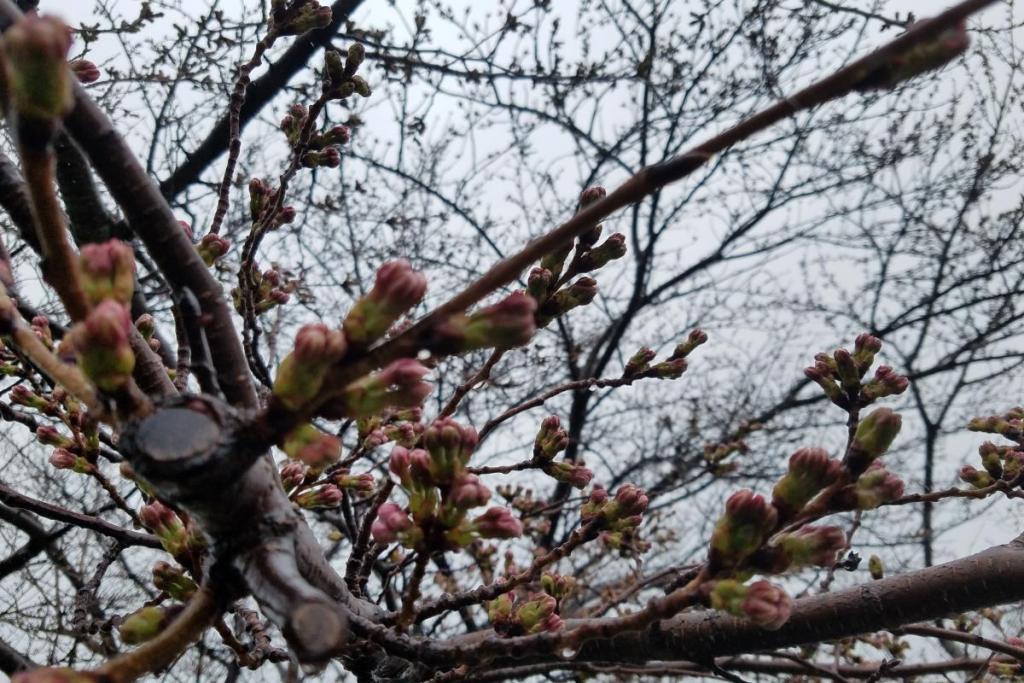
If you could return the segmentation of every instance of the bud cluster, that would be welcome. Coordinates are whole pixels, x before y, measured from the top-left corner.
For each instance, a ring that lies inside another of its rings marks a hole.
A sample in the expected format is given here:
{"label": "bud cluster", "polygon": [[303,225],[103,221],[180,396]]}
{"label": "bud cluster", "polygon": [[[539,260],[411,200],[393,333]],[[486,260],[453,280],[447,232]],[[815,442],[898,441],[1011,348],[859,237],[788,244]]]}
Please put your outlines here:
{"label": "bud cluster", "polygon": [[710,586],[709,604],[713,607],[750,620],[768,630],[776,630],[788,621],[792,608],[792,600],[783,589],[766,581],[760,580],[747,585],[732,579],[724,579],[716,582]]}
{"label": "bud cluster", "polygon": [[487,505],[492,492],[475,476],[465,469],[479,440],[474,428],[463,426],[450,418],[440,418],[426,428],[418,442],[418,449],[395,445],[389,460],[389,470],[409,498],[409,513],[391,502],[381,506],[373,530],[375,540],[379,543],[401,542],[406,547],[418,549],[455,549],[464,547],[477,538],[513,538],[522,534],[522,523],[505,507],[492,507],[482,514],[470,519],[467,511]]}
{"label": "bud cluster", "polygon": [[[274,268],[261,272],[254,267],[249,275],[252,286],[255,315],[261,315],[274,308],[285,304],[289,301],[291,294],[299,287],[299,282],[294,279],[286,279],[278,269]],[[237,288],[233,288],[231,293],[236,310],[241,314],[243,313],[241,291]]]}
{"label": "bud cluster", "polygon": [[548,631],[556,631],[562,628],[563,622],[558,613],[558,599],[549,593],[533,593],[521,599],[511,593],[506,593],[487,603],[488,618],[495,632],[501,637],[509,637],[532,634]]}
{"label": "bud cluster", "polygon": [[626,556],[640,554],[649,549],[649,543],[638,539],[638,532],[649,503],[648,497],[643,489],[633,484],[625,484],[616,490],[615,497],[610,497],[605,488],[595,485],[581,509],[581,519],[585,523],[598,519],[601,539],[604,544]]}
{"label": "bud cluster", "polygon": [[882,365],[877,368],[872,379],[865,382],[864,378],[882,347],[882,342],[874,336],[864,333],[856,338],[854,352],[841,347],[831,355],[820,353],[815,356],[815,364],[804,370],[805,376],[819,385],[828,398],[836,405],[846,410],[855,410],[871,404],[880,398],[903,393],[909,385],[908,377],[897,374],[890,366]]}
{"label": "bud cluster", "polygon": [[337,50],[326,50],[325,55],[325,66],[323,78],[323,89],[330,99],[339,100],[349,98],[355,93],[364,98],[370,97],[372,91],[366,80],[356,73],[365,59],[365,47],[359,43],[355,43],[348,48],[344,57]]}
{"label": "bud cluster", "polygon": [[383,264],[377,271],[375,283],[371,291],[357,301],[344,320],[343,325],[348,341],[354,345],[365,346],[383,337],[396,322],[422,301],[427,289],[427,282],[424,275],[412,269],[408,261],[400,258]]}

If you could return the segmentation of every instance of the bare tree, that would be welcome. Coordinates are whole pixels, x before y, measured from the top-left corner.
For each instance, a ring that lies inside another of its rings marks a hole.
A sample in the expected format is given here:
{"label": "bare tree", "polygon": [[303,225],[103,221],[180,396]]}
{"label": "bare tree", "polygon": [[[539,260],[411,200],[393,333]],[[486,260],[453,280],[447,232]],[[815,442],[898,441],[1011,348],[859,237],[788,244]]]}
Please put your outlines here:
{"label": "bare tree", "polygon": [[[998,522],[1021,494],[1024,414],[1000,395],[1019,387],[1020,320],[1019,90],[1013,20],[978,29],[970,50],[965,20],[995,0],[967,0],[928,20],[838,3],[579,2],[573,18],[542,1],[465,14],[437,2],[354,24],[361,2],[280,1],[233,14],[218,5],[144,3],[129,17],[104,1],[74,30],[0,0],[5,99],[12,160],[0,159],[0,203],[8,217],[1,268],[6,466],[1,477],[0,668],[22,681],[131,681],[151,673],[236,680],[243,670],[348,674],[360,680],[498,680],[564,676],[855,679],[1018,674],[1024,653],[1013,605],[1024,599],[1021,541],[973,551],[960,517]],[[1001,438],[980,446],[980,464],[958,468],[963,426]],[[875,31],[904,31],[871,52],[863,44]],[[119,56],[93,63],[112,44]]]}

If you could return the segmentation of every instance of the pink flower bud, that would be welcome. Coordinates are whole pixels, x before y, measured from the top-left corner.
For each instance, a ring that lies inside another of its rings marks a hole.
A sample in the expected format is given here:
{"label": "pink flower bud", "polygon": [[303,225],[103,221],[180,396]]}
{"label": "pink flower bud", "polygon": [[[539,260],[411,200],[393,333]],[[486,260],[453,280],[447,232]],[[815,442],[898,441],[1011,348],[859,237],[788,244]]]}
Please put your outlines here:
{"label": "pink flower bud", "polygon": [[814,565],[827,568],[833,566],[837,560],[837,555],[846,548],[847,537],[841,528],[833,526],[808,526],[803,527],[792,533],[783,535],[777,539],[777,545],[783,549],[791,566],[797,566]]}
{"label": "pink flower bud", "polygon": [[69,66],[77,80],[83,84],[90,84],[96,81],[101,77],[101,73],[99,69],[93,62],[83,59],[76,59],[69,62]]}
{"label": "pink flower bud", "polygon": [[14,24],[5,34],[2,49],[6,56],[5,64],[7,93],[13,107],[23,118],[38,119],[60,119],[72,108],[73,98],[71,76],[65,62],[71,41],[68,27],[57,18],[30,14]]}
{"label": "pink flower bud", "polygon": [[550,461],[560,452],[566,449],[569,444],[569,437],[567,432],[561,428],[560,419],[556,416],[550,416],[542,421],[541,426],[535,439],[534,448],[534,457],[541,460]]}
{"label": "pink flower bud", "polygon": [[531,340],[536,330],[534,315],[537,305],[535,300],[519,290],[497,303],[482,309],[468,316],[460,315],[453,316],[445,323],[439,326],[436,332],[441,349],[456,351],[467,351],[485,348],[501,348],[505,349],[524,345]]}
{"label": "pink flower bud", "polygon": [[782,589],[766,581],[755,581],[747,587],[746,595],[741,604],[741,609],[750,620],[768,630],[777,630],[788,620],[792,609],[792,600]]}
{"label": "pink flower bud", "polygon": [[71,469],[75,467],[78,458],[75,454],[64,448],[56,448],[51,454],[49,458],[50,464],[57,469]]}
{"label": "pink flower bud", "polygon": [[36,430],[36,438],[44,445],[68,449],[75,446],[75,442],[71,439],[63,435],[55,428],[49,425],[41,425]]}
{"label": "pink flower bud", "polygon": [[463,510],[484,505],[489,501],[491,494],[490,490],[474,475],[462,473],[453,484],[449,496],[450,502],[458,508]]}
{"label": "pink flower bud", "polygon": [[960,479],[977,489],[981,489],[990,486],[994,483],[993,477],[986,471],[980,471],[969,465],[964,465],[959,472]]}
{"label": "pink flower bud", "polygon": [[332,508],[337,507],[341,502],[343,498],[342,492],[335,484],[327,484],[319,488],[306,491],[300,494],[295,498],[295,502],[301,507],[305,509]]}
{"label": "pink flower bud", "polygon": [[856,499],[856,508],[863,510],[874,509],[885,503],[891,502],[901,497],[904,492],[904,482],[898,476],[887,470],[881,462],[874,462],[858,479],[853,488]]}
{"label": "pink flower bud", "polygon": [[364,494],[370,493],[374,491],[376,487],[376,483],[373,475],[369,472],[358,474],[353,474],[343,471],[336,473],[333,477],[333,481],[340,489],[349,490],[357,493]]}
{"label": "pink flower bud", "polygon": [[378,270],[374,287],[369,293],[358,301],[345,319],[343,326],[350,341],[354,344],[367,344],[383,336],[399,318],[418,304],[424,297],[428,285],[424,275],[413,270],[409,262],[402,258],[384,263]]}
{"label": "pink flower bud", "polygon": [[651,361],[655,358],[656,354],[653,350],[647,347],[641,347],[627,362],[624,369],[623,376],[628,377],[634,376],[647,370]]}
{"label": "pink flower bud", "polygon": [[523,526],[520,520],[516,519],[507,508],[499,507],[491,507],[484,513],[473,520],[473,525],[477,532],[484,538],[494,538],[503,539],[519,537],[523,531]]}
{"label": "pink flower bud", "polygon": [[385,545],[395,542],[401,534],[411,529],[414,525],[408,514],[396,504],[388,502],[380,506],[377,511],[377,517],[371,527],[372,536],[377,543]]}
{"label": "pink flower bud", "polygon": [[332,330],[320,322],[303,326],[297,334],[294,349],[280,364],[275,377],[273,391],[274,395],[289,407],[295,409],[315,398],[323,385],[324,375],[328,368],[343,357],[347,349],[346,339],[340,330]]}
{"label": "pink flower bud", "polygon": [[133,250],[129,245],[119,240],[114,239],[103,243],[86,245],[81,248],[80,257],[83,288],[89,301],[94,304],[108,298],[114,299],[123,304],[130,303],[134,287],[134,278],[135,266]]}
{"label": "pink flower bud", "polygon": [[775,527],[778,519],[778,513],[763,497],[748,490],[740,490],[730,496],[726,503],[725,513],[719,520],[712,534],[709,558],[713,566],[717,567],[737,565],[761,547],[766,538]]}
{"label": "pink flower bud", "polygon": [[607,192],[603,186],[592,186],[585,189],[581,194],[579,198],[579,205],[581,209],[599,201],[607,195]]}
{"label": "pink flower bud", "polygon": [[301,484],[305,477],[305,468],[302,463],[290,461],[281,466],[280,475],[284,489],[289,490]]}
{"label": "pink flower bud", "polygon": [[306,423],[293,430],[285,437],[282,448],[289,457],[299,461],[316,471],[320,471],[337,461],[340,457],[341,451],[341,443],[338,437],[324,433],[311,424]]}
{"label": "pink flower bud", "polygon": [[579,489],[584,489],[589,484],[593,477],[593,472],[589,469],[582,465],[573,464],[569,462],[551,462],[544,467],[544,472],[556,480],[570,485]]}
{"label": "pink flower bud", "polygon": [[230,247],[229,242],[216,234],[208,233],[200,240],[197,250],[204,263],[208,266],[213,266],[215,262],[227,254]]}
{"label": "pink flower bud", "polygon": [[71,333],[71,343],[77,355],[79,364],[85,374],[103,391],[112,392],[119,390],[130,380],[135,363],[135,357],[130,348],[129,337],[132,326],[128,307],[112,299],[105,299],[92,309],[83,323],[75,326]]}
{"label": "pink flower bud", "polygon": [[838,479],[842,472],[842,464],[837,460],[831,459],[825,450],[818,448],[804,448],[793,453],[789,461],[789,470],[774,487],[772,502],[784,519],[788,519],[797,513],[815,496],[824,488]]}

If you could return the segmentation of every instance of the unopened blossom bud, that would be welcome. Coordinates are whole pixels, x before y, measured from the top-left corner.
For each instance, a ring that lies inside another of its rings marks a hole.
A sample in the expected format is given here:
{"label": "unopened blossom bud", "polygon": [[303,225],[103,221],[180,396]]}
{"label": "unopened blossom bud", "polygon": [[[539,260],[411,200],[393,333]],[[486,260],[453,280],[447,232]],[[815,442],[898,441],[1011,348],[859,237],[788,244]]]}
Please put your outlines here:
{"label": "unopened blossom bud", "polygon": [[856,338],[855,343],[854,358],[862,374],[873,364],[875,356],[882,348],[882,342],[878,338],[866,333],[862,333]]}
{"label": "unopened blossom bud", "polygon": [[[904,482],[896,475],[888,470],[879,462],[875,462],[859,477],[852,491],[857,509],[864,510],[874,509],[883,504],[891,502],[901,497],[904,492]],[[837,502],[844,507],[843,501],[849,498],[849,493],[845,491],[840,493]]]}
{"label": "unopened blossom bud", "polygon": [[507,508],[499,507],[491,507],[483,514],[473,519],[473,526],[481,537],[491,539],[503,539],[519,537],[523,531],[523,526],[520,520],[514,517]]}
{"label": "unopened blossom bud", "polygon": [[768,582],[762,580],[753,582],[747,587],[746,594],[740,605],[743,614],[756,624],[768,630],[777,630],[789,619],[792,608],[792,600],[783,589]]}
{"label": "unopened blossom bud", "polygon": [[731,495],[727,501],[724,514],[717,523],[711,538],[709,560],[714,567],[736,566],[761,547],[764,541],[775,527],[778,519],[778,513],[763,497],[748,490],[740,490]]}
{"label": "unopened blossom bud", "polygon": [[902,422],[901,416],[888,408],[878,408],[860,421],[857,427],[853,441],[848,451],[846,462],[848,468],[855,474],[863,471],[872,462],[885,453],[901,430]]}
{"label": "unopened blossom bud", "polygon": [[305,477],[305,468],[301,462],[288,461],[282,466],[280,472],[280,476],[284,490],[289,490],[301,484]]}
{"label": "unopened blossom bud", "polygon": [[144,313],[136,319],[134,325],[144,339],[148,341],[154,338],[154,335],[156,331],[156,325],[155,320],[152,315],[148,313]]}
{"label": "unopened blossom bud", "polygon": [[69,449],[75,446],[74,440],[61,434],[57,429],[49,425],[41,425],[36,430],[36,438],[44,445],[59,448]]}
{"label": "unopened blossom bud", "polygon": [[201,258],[207,266],[211,266],[228,252],[230,246],[229,242],[218,235],[213,233],[207,233],[200,241],[196,248]]}
{"label": "unopened blossom bud", "polygon": [[440,347],[447,350],[464,352],[484,348],[495,348],[506,349],[524,345],[532,339],[536,329],[534,316],[537,305],[536,300],[519,290],[501,301],[469,315],[459,314],[453,316],[435,330]]}
{"label": "unopened blossom bud", "polygon": [[325,28],[331,24],[332,18],[332,11],[330,7],[324,7],[314,0],[303,5],[298,12],[285,23],[278,27],[278,33],[283,36],[296,35],[301,35],[314,30]]}
{"label": "unopened blossom bud", "polygon": [[625,484],[617,490],[614,500],[623,514],[629,516],[642,514],[646,511],[648,504],[648,497],[643,489],[633,484]]}
{"label": "unopened blossom bud", "polygon": [[427,288],[427,281],[423,274],[413,270],[409,262],[403,259],[397,259],[384,264],[378,269],[374,286],[369,293],[356,303],[345,319],[343,326],[350,343],[361,345],[367,344],[383,336],[394,323],[422,300]]}
{"label": "unopened blossom bud", "polygon": [[594,476],[592,471],[585,466],[568,462],[550,462],[543,467],[544,472],[559,482],[565,483],[579,489],[583,489],[587,487]]}
{"label": "unopened blossom bud", "polygon": [[1024,452],[1017,450],[1009,450],[1003,457],[1002,478],[1007,481],[1014,481],[1021,477],[1024,472]]}
{"label": "unopened blossom bud", "polygon": [[85,374],[103,391],[113,392],[124,386],[130,379],[135,363],[135,357],[130,348],[129,335],[132,325],[128,307],[112,299],[105,299],[90,311],[86,319],[72,330],[70,341],[77,355],[79,364]]}
{"label": "unopened blossom bud", "polygon": [[843,388],[849,390],[858,388],[860,384],[860,371],[852,355],[848,350],[840,348],[833,353],[833,357],[835,361],[837,374]]}
{"label": "unopened blossom bud", "polygon": [[314,470],[319,471],[336,462],[340,458],[341,450],[341,442],[338,437],[322,432],[310,423],[305,423],[296,428],[286,435],[282,444],[282,450],[291,458],[300,462]]}
{"label": "unopened blossom bud", "polygon": [[600,485],[595,485],[587,499],[581,508],[581,517],[583,522],[587,522],[595,518],[603,515],[603,511],[609,500],[609,495],[606,489]]}
{"label": "unopened blossom bud", "polygon": [[131,246],[117,239],[113,239],[106,242],[97,244],[88,244],[82,247],[80,254],[80,262],[83,290],[91,303],[96,304],[105,299],[110,298],[124,304],[130,303],[134,287],[134,276],[135,268],[134,255]]}
{"label": "unopened blossom bud", "polygon": [[598,291],[597,281],[592,278],[584,276],[580,278],[567,288],[565,288],[556,293],[555,298],[560,312],[564,313],[569,311],[576,307],[591,303],[596,296]]}
{"label": "unopened blossom bud", "polygon": [[994,483],[993,477],[986,471],[980,471],[969,465],[964,465],[959,472],[960,479],[977,489],[981,489],[990,486]]}
{"label": "unopened blossom bud", "polygon": [[782,535],[776,540],[776,544],[781,548],[789,562],[789,566],[798,567],[809,565],[814,565],[827,568],[833,566],[837,560],[837,555],[846,548],[847,539],[843,530],[835,526],[813,526],[809,525],[802,527],[794,532]]}
{"label": "unopened blossom bud", "polygon": [[968,430],[999,434],[1008,438],[1017,440],[1024,436],[1024,408],[1015,408],[1002,415],[992,416],[972,419],[968,424]]}
{"label": "unopened blossom bud", "polygon": [[861,391],[861,396],[869,402],[884,397],[903,393],[909,387],[909,379],[905,376],[897,374],[890,366],[882,365],[877,368],[873,379],[868,383],[864,385]]}
{"label": "unopened blossom bud", "polygon": [[541,578],[541,585],[544,591],[558,600],[562,600],[575,592],[577,583],[573,577],[544,572]]}
{"label": "unopened blossom bud", "polygon": [[302,157],[301,162],[304,167],[309,168],[325,167],[328,168],[337,168],[341,162],[341,154],[337,147],[333,146],[329,146],[319,150],[312,150],[305,153]]}
{"label": "unopened blossom bud", "polygon": [[342,492],[335,484],[327,484],[318,488],[304,491],[295,497],[295,502],[300,507],[306,509],[335,508],[340,504],[343,498]]}
{"label": "unopened blossom bud", "polygon": [[98,80],[101,76],[100,70],[93,62],[83,59],[75,59],[68,63],[76,79],[83,84],[90,84]]}
{"label": "unopened blossom bud", "polygon": [[515,603],[514,596],[509,593],[505,593],[492,600],[486,604],[489,621],[497,634],[506,636],[510,635],[514,635],[514,629],[518,626],[515,622]]}
{"label": "unopened blossom bud", "polygon": [[347,144],[351,138],[351,131],[346,125],[337,125],[320,134],[316,139],[317,146],[323,147]]}
{"label": "unopened blossom bud", "polygon": [[426,429],[421,440],[424,447],[429,451],[431,459],[431,473],[435,483],[447,483],[453,481],[467,464],[479,441],[478,434],[473,427],[463,425],[448,417],[438,419]]}
{"label": "unopened blossom bud", "polygon": [[903,51],[890,57],[886,63],[863,75],[855,86],[856,90],[865,91],[875,89],[891,89],[903,82],[926,72],[940,68],[965,52],[970,43],[965,19],[961,19],[957,24],[943,31],[938,35],[926,41],[919,42]]}
{"label": "unopened blossom bud", "polygon": [[351,78],[351,82],[354,88],[354,91],[362,97],[367,98],[372,94],[372,90],[367,81],[363,77],[356,75]]}
{"label": "unopened blossom bud", "polygon": [[53,349],[53,340],[52,331],[50,327],[48,318],[46,316],[38,315],[33,317],[30,323],[32,330],[36,335],[44,344],[47,348]]}
{"label": "unopened blossom bud", "polygon": [[343,471],[335,473],[332,477],[332,480],[340,489],[362,494],[372,493],[376,487],[376,483],[374,477],[371,473],[367,472],[359,474],[353,474]]}
{"label": "unopened blossom bud", "polygon": [[562,428],[560,419],[556,416],[549,416],[543,420],[534,442],[534,457],[541,460],[550,461],[560,452],[566,449],[569,444],[569,437],[567,432]]}
{"label": "unopened blossom bud", "polygon": [[[403,446],[395,446],[389,457],[389,470],[406,489],[419,488],[430,484],[429,478],[425,481],[419,481],[418,472],[413,470],[412,463],[415,451]],[[426,458],[425,462],[429,462],[429,454],[422,450],[422,457]],[[429,465],[426,470],[429,474]]]}
{"label": "unopened blossom bud", "polygon": [[474,475],[463,473],[453,482],[449,495],[449,501],[459,509],[463,510],[483,506],[490,500],[491,494],[490,490]]}
{"label": "unopened blossom bud", "polygon": [[587,252],[580,258],[579,269],[585,272],[600,269],[612,261],[620,259],[627,253],[626,238],[622,233],[613,233],[604,242]]}
{"label": "unopened blossom bud", "polygon": [[377,543],[385,545],[395,542],[402,535],[413,529],[414,525],[412,520],[406,512],[396,504],[388,502],[380,506],[377,511],[377,516],[371,527],[372,536]]}
{"label": "unopened blossom bud", "polygon": [[675,380],[682,376],[688,368],[688,364],[686,358],[676,358],[657,363],[652,366],[648,372],[649,376],[659,379]]}
{"label": "unopened blossom bud", "polygon": [[154,586],[175,600],[185,602],[191,598],[197,589],[196,583],[179,567],[174,566],[164,561],[159,561],[153,566],[152,573]]}
{"label": "unopened blossom bud", "polygon": [[677,345],[673,353],[670,357],[671,360],[685,358],[694,350],[699,346],[707,342],[708,338],[707,333],[700,329],[692,330],[685,341]]}
{"label": "unopened blossom bud", "polygon": [[266,208],[273,193],[272,189],[267,182],[259,178],[254,178],[250,180],[248,187],[250,200],[250,216],[253,221],[258,220]]}
{"label": "unopened blossom bud", "polygon": [[176,513],[170,508],[158,501],[154,501],[143,506],[139,512],[140,519],[145,527],[157,536],[165,550],[175,557],[184,553],[188,547],[188,535],[184,525]]}
{"label": "unopened blossom bud", "polygon": [[331,49],[324,52],[324,77],[325,85],[329,87],[334,91],[347,79],[344,63],[340,53],[336,50]]}
{"label": "unopened blossom bud", "polygon": [[95,466],[82,456],[73,453],[65,448],[57,448],[51,454],[49,458],[50,464],[57,469],[70,469],[77,473],[82,474],[88,473],[95,470]]}
{"label": "unopened blossom bud", "polygon": [[365,59],[365,47],[359,43],[353,43],[347,50],[345,67],[348,74],[354,74]]}
{"label": "unopened blossom bud", "polygon": [[61,119],[71,108],[73,104],[71,73],[65,62],[71,41],[68,27],[57,18],[30,14],[18,21],[5,33],[2,48],[5,58],[7,95],[14,110],[23,118],[48,120]]}
{"label": "unopened blossom bud", "polygon": [[415,359],[399,359],[383,369],[351,384],[344,390],[334,406],[334,412],[345,416],[358,418],[373,415],[388,407],[406,408],[420,405],[432,390],[432,385],[422,380],[430,370]]}
{"label": "unopened blossom bud", "polygon": [[826,370],[819,364],[804,369],[804,376],[818,384],[829,399],[836,404],[843,405],[844,397],[842,391],[838,385]]}
{"label": "unopened blossom bud", "polygon": [[655,358],[656,354],[653,350],[647,347],[643,347],[630,357],[625,366],[623,376],[628,377],[634,376],[647,370],[651,361]]}
{"label": "unopened blossom bud", "polygon": [[32,408],[36,410],[43,411],[48,408],[50,402],[42,396],[33,391],[29,386],[22,384],[18,384],[11,389],[9,395],[10,400],[14,404]]}
{"label": "unopened blossom bud", "polygon": [[278,398],[287,406],[294,409],[299,407],[316,397],[322,386],[326,369],[343,357],[347,349],[345,335],[339,330],[334,330],[321,323],[314,323],[303,326],[297,334],[293,351],[280,363],[275,377],[273,389],[274,396]]}
{"label": "unopened blossom bud", "polygon": [[884,576],[884,567],[881,558],[877,555],[873,554],[869,557],[868,566],[869,572],[873,580],[881,580]]}
{"label": "unopened blossom bud", "polygon": [[603,199],[608,194],[605,188],[601,186],[592,186],[587,188],[580,194],[579,201],[579,208],[582,209],[587,207]]}
{"label": "unopened blossom bud", "polygon": [[1003,465],[1000,450],[996,445],[991,442],[984,442],[979,448],[979,453],[983,465],[985,469],[992,477],[997,479],[1003,477]]}
{"label": "unopened blossom bud", "polygon": [[773,490],[772,505],[777,508],[782,519],[788,519],[796,514],[815,496],[824,488],[838,479],[842,471],[841,463],[829,457],[827,452],[818,448],[804,448],[793,453],[790,458],[788,471],[777,483]]}
{"label": "unopened blossom bud", "polygon": [[528,277],[527,286],[527,294],[539,303],[543,303],[547,299],[553,280],[553,275],[550,270],[541,267],[537,267],[532,269]]}
{"label": "unopened blossom bud", "polygon": [[553,596],[542,593],[531,595],[529,599],[518,604],[515,612],[515,616],[521,629],[527,634],[558,630],[562,625],[562,620],[556,615],[557,601]]}
{"label": "unopened blossom bud", "polygon": [[149,641],[161,633],[177,614],[180,610],[180,606],[169,608],[158,606],[145,606],[124,618],[118,628],[121,639],[125,644],[136,645]]}

